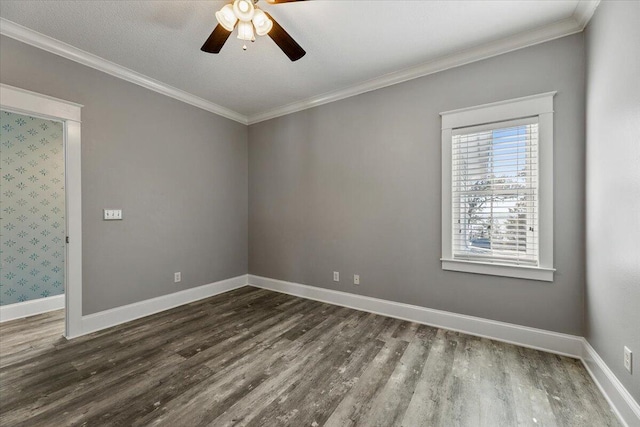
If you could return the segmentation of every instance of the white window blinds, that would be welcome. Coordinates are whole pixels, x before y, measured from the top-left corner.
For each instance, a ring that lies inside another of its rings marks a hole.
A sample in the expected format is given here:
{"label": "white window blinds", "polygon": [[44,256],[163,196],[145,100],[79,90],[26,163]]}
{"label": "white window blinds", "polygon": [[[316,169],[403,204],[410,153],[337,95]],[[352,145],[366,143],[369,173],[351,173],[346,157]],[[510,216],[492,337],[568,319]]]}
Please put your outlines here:
{"label": "white window blinds", "polygon": [[538,230],[538,117],[533,117],[478,126],[454,129],[452,133],[452,256],[457,259],[503,264],[539,266]]}

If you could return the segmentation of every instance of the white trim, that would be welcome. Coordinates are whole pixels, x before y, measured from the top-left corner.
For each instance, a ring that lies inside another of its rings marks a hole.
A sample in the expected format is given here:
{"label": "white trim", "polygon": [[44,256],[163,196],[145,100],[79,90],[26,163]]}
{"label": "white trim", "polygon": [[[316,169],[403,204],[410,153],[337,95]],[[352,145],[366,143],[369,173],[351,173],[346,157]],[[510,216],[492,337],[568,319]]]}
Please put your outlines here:
{"label": "white trim", "polygon": [[596,9],[600,3],[600,0],[580,0],[576,6],[575,11],[574,9],[573,17],[581,28],[584,29],[592,17]]}
{"label": "white trim", "polygon": [[248,275],[248,285],[300,297],[427,325],[491,339],[530,348],[580,359],[616,415],[623,425],[633,427],[640,426],[640,408],[638,404],[591,346],[583,337],[555,332],[487,319],[369,297],[253,275]]}
{"label": "white trim", "polygon": [[28,44],[98,70],[127,81],[178,100],[210,112],[246,125],[248,121],[246,116],[214,103],[169,85],[85,51],[20,25],[4,18],[0,18],[0,34]]}
{"label": "white trim", "polygon": [[239,276],[161,296],[154,298],[84,316],[81,320],[81,329],[67,336],[68,339],[74,338],[147,316],[176,307],[246,286],[247,282],[247,275]]}
{"label": "white trim", "polygon": [[599,3],[599,0],[579,0],[571,17],[534,29],[438,58],[423,64],[377,77],[348,87],[318,95],[299,101],[247,116],[201,98],[82,50],[20,25],[0,17],[0,33],[12,38],[136,84],[243,124],[252,124],[311,108],[435,73],[492,57],[580,32],[584,29]]}
{"label": "white trim", "polygon": [[65,295],[56,295],[54,296],[0,306],[0,323],[13,320],[48,312],[56,310],[63,309],[65,305]]}
{"label": "white trim", "polygon": [[520,278],[533,280],[553,282],[553,275],[556,270],[552,268],[545,268],[521,265],[520,266],[504,264],[476,262],[467,260],[451,259],[441,259],[443,270],[463,272],[490,275],[499,276]]}
{"label": "white trim", "polygon": [[[383,75],[355,85],[316,96],[249,116],[248,121],[249,125],[322,105],[368,92],[414,79],[496,56],[577,33],[583,30],[587,22],[583,25],[578,23],[575,15],[566,19],[529,31],[521,33],[438,58],[431,61],[417,66]],[[580,3],[593,3],[589,0],[580,0]],[[583,11],[584,7],[577,7],[577,11]]]}
{"label": "white trim", "polygon": [[590,375],[612,408],[614,412],[623,425],[634,427],[640,426],[640,405],[634,399],[626,388],[622,384],[615,375],[584,337],[583,340],[583,352],[582,361]]}
{"label": "white trim", "polygon": [[452,145],[452,128],[447,129],[443,128],[441,132],[441,150],[442,154],[441,165],[442,170],[441,177],[442,183],[441,200],[441,249],[442,259],[452,259],[453,249],[452,229],[453,207],[453,200],[452,181],[453,183],[452,154],[453,150]]}
{"label": "white trim", "polygon": [[557,93],[557,91],[551,91],[517,98],[489,103],[442,112],[440,114],[442,117],[442,129],[451,129],[517,119],[540,115],[546,113],[553,113],[553,98]]}
{"label": "white trim", "polygon": [[[557,92],[553,91],[544,93],[441,112],[442,122],[441,131],[442,169],[441,240],[442,254],[441,261],[443,270],[511,277],[552,282],[555,270],[553,266],[553,136],[553,99]],[[537,174],[539,194],[538,212],[539,266],[533,267],[478,262],[454,259],[452,243],[452,228],[453,224],[452,211],[452,136],[456,129],[531,117],[536,116],[538,123],[538,169]]]}
{"label": "white trim", "polygon": [[81,121],[81,109],[83,105],[67,101],[15,87],[0,83],[0,101],[2,105],[9,106],[14,111],[28,114],[36,112],[40,115],[50,118],[65,120]]}
{"label": "white trim", "polygon": [[82,216],[81,153],[81,122],[65,121],[65,183],[66,205],[66,231],[69,241],[67,245],[65,269],[65,293],[66,297],[65,328],[65,337],[75,334],[81,326],[82,308]]}
{"label": "white trim", "polygon": [[[83,316],[84,330],[73,338],[120,324],[248,285],[305,298],[450,330],[580,359],[597,386],[622,424],[626,426],[640,426],[640,406],[587,341],[582,337],[549,331],[401,303],[253,275],[242,275],[233,278],[85,316]],[[0,322],[7,321],[62,308],[64,299],[62,295],[0,307]]]}
{"label": "white trim", "polygon": [[580,358],[582,354],[582,337],[554,332],[471,316],[433,309],[344,292],[332,290],[253,275],[249,275],[249,285],[252,286],[355,309],[445,329],[462,332],[471,335],[483,337],[575,358]]}
{"label": "white trim", "polygon": [[554,123],[553,112],[548,111],[539,113],[538,134],[538,156],[539,160],[538,165],[539,206],[538,211],[539,216],[538,223],[539,232],[538,236],[539,242],[539,264],[540,268],[553,269],[554,263],[554,242],[553,240],[554,232],[554,158],[553,154],[554,148]]}
{"label": "white trim", "polygon": [[66,234],[69,238],[69,242],[66,246],[65,279],[65,336],[73,335],[80,326],[82,303],[82,240],[81,145],[81,105],[0,83],[0,107],[15,111],[42,116],[63,121],[64,131],[66,230]]}

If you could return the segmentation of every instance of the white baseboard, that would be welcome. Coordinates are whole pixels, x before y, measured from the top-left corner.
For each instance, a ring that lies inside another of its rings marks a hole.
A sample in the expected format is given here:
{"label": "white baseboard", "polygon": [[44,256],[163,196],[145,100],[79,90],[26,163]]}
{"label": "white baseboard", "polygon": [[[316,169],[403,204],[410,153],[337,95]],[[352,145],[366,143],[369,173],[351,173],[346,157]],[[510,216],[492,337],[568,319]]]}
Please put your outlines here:
{"label": "white baseboard", "polygon": [[324,302],[405,320],[469,334],[572,357],[577,358],[582,357],[582,337],[559,333],[476,317],[459,314],[354,294],[326,289],[257,276],[249,274],[249,285]]}
{"label": "white baseboard", "polygon": [[[190,289],[89,315],[82,317],[81,333],[67,338],[73,338],[94,332],[202,299],[243,287],[248,285],[332,304],[469,334],[581,359],[587,370],[623,425],[631,427],[640,427],[640,406],[587,341],[581,337],[433,309],[354,294],[252,275],[243,275]],[[53,297],[13,304],[0,307],[0,322],[6,321],[64,308],[64,294]]]}
{"label": "white baseboard", "polygon": [[0,323],[16,319],[22,318],[56,310],[63,309],[65,306],[65,295],[63,294],[33,300],[0,306]]}
{"label": "white baseboard", "polygon": [[66,337],[70,339],[108,328],[179,306],[226,292],[243,287],[247,285],[247,275],[242,275],[209,284],[150,299],[84,316],[82,316],[80,329],[81,333],[71,336]]}
{"label": "white baseboard", "polygon": [[593,348],[586,339],[583,339],[583,354],[582,361],[594,381],[609,403],[621,422],[625,425],[631,427],[640,427],[640,405],[635,400]]}
{"label": "white baseboard", "polygon": [[637,403],[595,351],[583,337],[576,336],[454,313],[327,289],[253,275],[248,275],[248,285],[327,303],[342,306],[459,332],[580,359],[611,406],[614,412],[623,425],[631,427],[640,427],[640,409]]}

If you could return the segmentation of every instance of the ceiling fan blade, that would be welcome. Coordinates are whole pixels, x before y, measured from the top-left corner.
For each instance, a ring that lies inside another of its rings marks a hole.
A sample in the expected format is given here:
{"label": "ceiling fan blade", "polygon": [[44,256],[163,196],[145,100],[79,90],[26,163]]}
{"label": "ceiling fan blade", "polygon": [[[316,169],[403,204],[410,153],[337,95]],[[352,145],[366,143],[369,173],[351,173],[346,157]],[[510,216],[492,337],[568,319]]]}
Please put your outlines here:
{"label": "ceiling fan blade", "polygon": [[273,26],[268,34],[271,38],[289,58],[292,61],[296,61],[304,56],[306,52],[273,18],[272,16],[265,12],[268,18],[272,20]]}
{"label": "ceiling fan blade", "polygon": [[303,0],[267,0],[268,3],[275,4],[291,2],[301,1],[305,1]]}
{"label": "ceiling fan blade", "polygon": [[221,26],[221,25],[217,25],[207,40],[201,48],[202,51],[215,54],[219,53],[221,49],[229,37],[231,33]]}

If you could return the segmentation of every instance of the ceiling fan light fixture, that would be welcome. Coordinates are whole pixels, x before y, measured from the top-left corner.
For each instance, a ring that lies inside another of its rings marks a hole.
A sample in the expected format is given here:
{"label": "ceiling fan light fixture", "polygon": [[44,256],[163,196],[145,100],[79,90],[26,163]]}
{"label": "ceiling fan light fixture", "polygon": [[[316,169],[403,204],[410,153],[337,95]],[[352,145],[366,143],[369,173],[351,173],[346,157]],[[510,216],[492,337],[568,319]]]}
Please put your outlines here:
{"label": "ceiling fan light fixture", "polygon": [[235,14],[233,8],[231,4],[227,4],[220,10],[215,14],[217,20],[220,25],[228,31],[232,32],[238,19]]}
{"label": "ceiling fan light fixture", "polygon": [[232,7],[236,17],[241,21],[250,22],[254,16],[255,8],[253,2],[249,0],[235,0]]}
{"label": "ceiling fan light fixture", "polygon": [[[255,41],[256,36],[268,35],[291,61],[296,61],[305,56],[306,52],[269,13],[263,11],[255,6],[258,0],[228,0],[229,4],[224,5],[215,15],[218,22],[213,31],[200,49],[207,53],[218,54],[236,27],[238,31],[237,38],[246,41]],[[285,3],[303,0],[269,0],[270,3]],[[247,50],[245,42],[242,49]]]}
{"label": "ceiling fan light fixture", "polygon": [[255,28],[256,32],[259,36],[263,36],[267,34],[273,27],[273,23],[262,10],[256,8],[252,22]]}
{"label": "ceiling fan light fixture", "polygon": [[240,21],[238,25],[238,34],[237,38],[242,40],[251,41],[254,37],[253,24],[252,26],[251,22]]}

